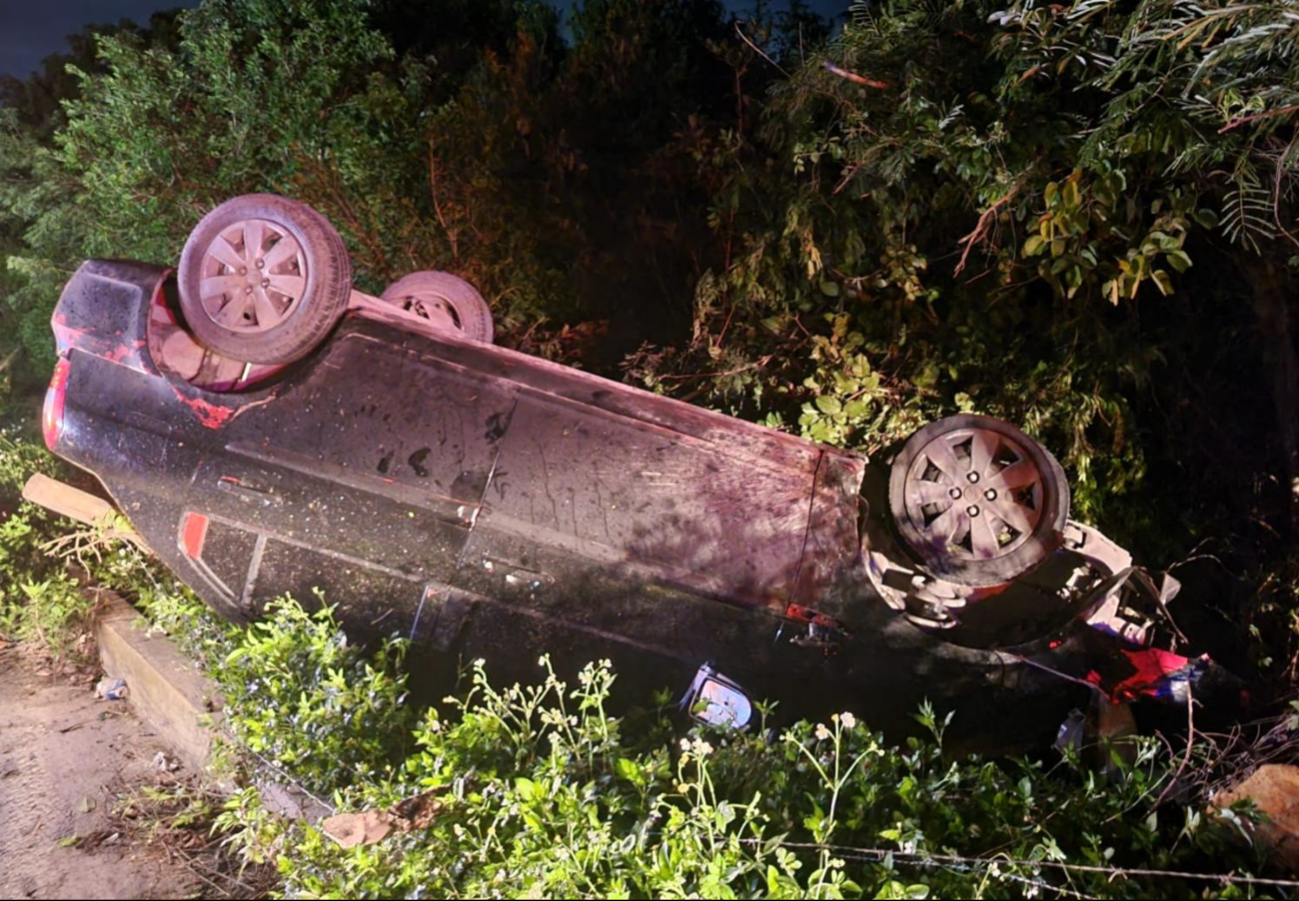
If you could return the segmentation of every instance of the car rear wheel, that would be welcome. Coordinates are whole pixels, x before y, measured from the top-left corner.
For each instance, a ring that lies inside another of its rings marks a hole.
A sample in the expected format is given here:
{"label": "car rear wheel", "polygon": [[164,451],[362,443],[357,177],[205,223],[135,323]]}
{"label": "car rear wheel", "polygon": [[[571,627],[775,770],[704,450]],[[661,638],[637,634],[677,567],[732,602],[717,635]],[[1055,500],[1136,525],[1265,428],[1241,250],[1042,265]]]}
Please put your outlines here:
{"label": "car rear wheel", "polygon": [[419,271],[405,276],[387,287],[381,296],[382,300],[395,304],[438,325],[459,331],[467,338],[485,343],[492,343],[494,328],[490,307],[475,288],[465,280],[446,272],[436,271]]}
{"label": "car rear wheel", "polygon": [[911,436],[891,463],[889,499],[894,523],[908,549],[928,573],[955,584],[984,587],[1007,583],[1044,562],[1060,545],[1069,510],[1069,486],[1060,465],[1045,448],[1010,424],[985,416],[962,414],[930,423]]}
{"label": "car rear wheel", "polygon": [[208,213],[192,231],[183,250],[178,273],[181,307],[191,331],[201,344],[227,357],[250,363],[283,365],[308,355],[334,326],[346,309],[351,289],[350,261],[341,238],[328,220],[307,205],[275,195],[255,194],[231,198]]}

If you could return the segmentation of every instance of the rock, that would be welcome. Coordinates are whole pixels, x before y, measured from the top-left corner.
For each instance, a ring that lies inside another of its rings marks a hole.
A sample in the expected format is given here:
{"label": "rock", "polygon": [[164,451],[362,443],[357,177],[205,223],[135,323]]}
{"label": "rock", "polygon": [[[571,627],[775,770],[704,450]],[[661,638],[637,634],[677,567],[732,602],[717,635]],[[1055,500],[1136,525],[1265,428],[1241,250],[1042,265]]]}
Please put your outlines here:
{"label": "rock", "polygon": [[1262,766],[1243,782],[1231,789],[1218,792],[1211,801],[1214,807],[1225,808],[1245,799],[1252,801],[1256,808],[1266,814],[1269,821],[1253,827],[1255,840],[1272,849],[1277,863],[1292,873],[1299,872],[1299,766],[1284,764],[1269,764]]}

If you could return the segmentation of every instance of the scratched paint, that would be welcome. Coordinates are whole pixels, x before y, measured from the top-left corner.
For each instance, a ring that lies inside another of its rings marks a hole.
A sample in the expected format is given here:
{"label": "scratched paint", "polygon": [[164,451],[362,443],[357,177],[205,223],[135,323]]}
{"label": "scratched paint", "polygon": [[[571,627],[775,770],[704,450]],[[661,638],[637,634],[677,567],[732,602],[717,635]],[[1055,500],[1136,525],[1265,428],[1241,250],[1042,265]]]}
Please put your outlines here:
{"label": "scratched paint", "polygon": [[211,403],[200,397],[188,397],[179,387],[172,385],[172,390],[178,399],[196,415],[203,426],[210,429],[218,429],[224,426],[236,413],[236,408],[222,406]]}

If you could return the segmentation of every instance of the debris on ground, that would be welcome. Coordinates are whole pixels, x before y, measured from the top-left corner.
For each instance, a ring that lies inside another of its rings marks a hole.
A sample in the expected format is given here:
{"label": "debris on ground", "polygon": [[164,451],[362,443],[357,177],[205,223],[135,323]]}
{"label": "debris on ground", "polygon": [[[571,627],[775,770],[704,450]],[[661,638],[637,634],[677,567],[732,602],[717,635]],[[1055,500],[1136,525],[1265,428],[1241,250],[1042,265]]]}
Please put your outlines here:
{"label": "debris on ground", "polygon": [[165,772],[173,772],[179,769],[181,765],[179,761],[173,757],[169,757],[166,752],[159,750],[152,760],[153,766],[159,770]]}
{"label": "debris on ground", "polygon": [[313,826],[334,813],[333,808],[300,787],[285,785],[274,781],[258,782],[258,790],[263,805],[269,812],[288,819],[301,820]]}
{"label": "debris on ground", "polygon": [[711,665],[706,663],[699,668],[694,679],[679,703],[679,709],[687,711],[696,719],[708,725],[725,728],[742,729],[747,726],[752,716],[752,704],[746,692],[735,682],[717,672]]}
{"label": "debris on ground", "polygon": [[335,815],[323,821],[321,825],[322,830],[344,848],[378,843],[390,835],[428,827],[442,811],[444,805],[436,798],[441,790],[433,790],[404,800],[386,810],[373,810]]}
{"label": "debris on ground", "polygon": [[95,695],[106,700],[125,700],[129,695],[129,689],[125,680],[118,678],[105,677],[95,685]]}

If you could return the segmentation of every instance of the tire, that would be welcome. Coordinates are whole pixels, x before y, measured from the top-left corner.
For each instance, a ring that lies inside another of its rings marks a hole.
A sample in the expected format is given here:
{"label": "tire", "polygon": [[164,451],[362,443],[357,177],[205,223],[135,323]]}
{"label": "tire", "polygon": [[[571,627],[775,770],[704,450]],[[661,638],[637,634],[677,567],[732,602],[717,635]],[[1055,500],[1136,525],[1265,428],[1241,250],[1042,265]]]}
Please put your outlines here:
{"label": "tire", "polygon": [[470,339],[484,343],[491,343],[494,335],[494,325],[490,308],[477,290],[468,282],[450,273],[438,271],[419,271],[407,275],[388,286],[381,295],[382,300],[396,304],[431,321],[448,325]]}
{"label": "tire", "polygon": [[232,359],[255,364],[286,364],[303,358],[322,342],[344,313],[351,291],[351,266],[343,241],[329,221],[309,206],[277,195],[255,194],[231,198],[208,213],[192,231],[182,252],[178,273],[181,309],[195,338],[206,347]]}
{"label": "tire", "polygon": [[1008,583],[1042,563],[1061,546],[1070,503],[1069,487],[1062,468],[1050,452],[1014,426],[991,417],[963,413],[931,423],[910,436],[892,463],[888,498],[894,525],[906,548],[928,574],[958,585],[988,587]]}

